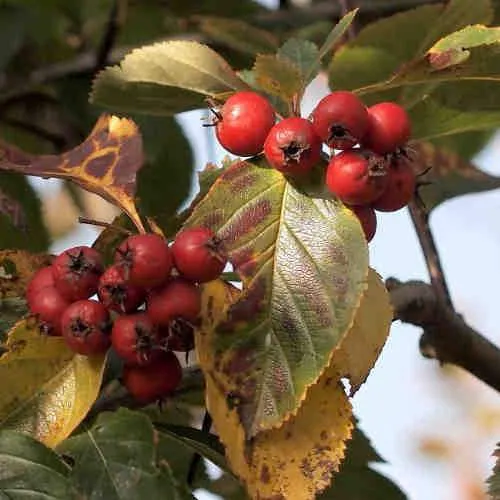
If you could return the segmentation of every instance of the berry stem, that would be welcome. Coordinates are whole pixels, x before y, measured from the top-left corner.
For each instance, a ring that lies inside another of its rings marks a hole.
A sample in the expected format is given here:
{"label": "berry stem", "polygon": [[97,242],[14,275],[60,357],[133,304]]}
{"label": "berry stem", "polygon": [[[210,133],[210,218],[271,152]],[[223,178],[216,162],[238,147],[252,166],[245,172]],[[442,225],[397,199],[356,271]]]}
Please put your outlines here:
{"label": "berry stem", "polygon": [[123,233],[129,236],[133,234],[133,232],[125,228],[120,227],[106,222],[84,217],[78,217],[78,222],[82,224],[87,224],[102,227]]}
{"label": "berry stem", "polygon": [[450,294],[439,255],[429,223],[429,215],[423,204],[417,194],[412,201],[408,204],[409,212],[417,234],[431,280],[431,284],[434,289],[437,296],[443,305],[447,305],[451,308],[453,307]]}

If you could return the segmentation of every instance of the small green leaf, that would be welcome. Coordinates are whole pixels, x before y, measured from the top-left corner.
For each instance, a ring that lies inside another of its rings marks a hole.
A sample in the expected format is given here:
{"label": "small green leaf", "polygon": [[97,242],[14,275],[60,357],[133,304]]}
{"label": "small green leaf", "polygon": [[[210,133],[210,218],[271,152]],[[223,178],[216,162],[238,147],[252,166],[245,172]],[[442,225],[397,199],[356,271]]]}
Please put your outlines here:
{"label": "small green leaf", "polygon": [[104,413],[100,415],[93,427],[67,440],[59,447],[59,451],[73,458],[74,464],[70,476],[84,496],[91,500],[103,499],[110,500],[134,500],[138,498],[166,498],[174,500],[181,500],[192,497],[177,484],[166,461],[157,462],[156,450],[157,444],[153,427],[146,415],[120,408],[116,413]]}
{"label": "small green leaf", "polygon": [[420,180],[430,183],[421,187],[419,192],[428,210],[435,208],[440,203],[457,196],[470,193],[475,193],[500,188],[500,177],[496,177],[481,171],[470,162],[462,159],[457,154],[445,149],[436,147],[429,143],[422,142],[411,145],[415,155],[413,163],[417,171],[421,172],[430,169]]}
{"label": "small green leaf", "polygon": [[218,98],[247,87],[224,59],[207,46],[191,41],[178,40],[153,44],[134,50],[126,56],[119,66],[110,67],[101,72],[94,81],[91,99],[93,103],[129,112],[136,112],[160,115],[169,115],[203,106],[204,97]]}
{"label": "small green leaf", "polygon": [[11,431],[0,431],[0,497],[5,499],[26,500],[69,500],[77,498],[77,494],[68,478],[70,471],[69,467],[51,450],[27,435]]}
{"label": "small green leaf", "polygon": [[270,53],[275,51],[278,46],[278,40],[272,33],[255,27],[240,19],[232,19],[210,16],[198,16],[199,26],[200,30],[216,41],[238,51],[254,55],[260,53]]}
{"label": "small green leaf", "polygon": [[315,75],[310,73],[310,69],[319,57],[319,51],[317,46],[312,42],[295,38],[289,38],[277,52],[278,57],[284,59],[288,60],[298,67],[302,77],[302,86],[305,87]]}

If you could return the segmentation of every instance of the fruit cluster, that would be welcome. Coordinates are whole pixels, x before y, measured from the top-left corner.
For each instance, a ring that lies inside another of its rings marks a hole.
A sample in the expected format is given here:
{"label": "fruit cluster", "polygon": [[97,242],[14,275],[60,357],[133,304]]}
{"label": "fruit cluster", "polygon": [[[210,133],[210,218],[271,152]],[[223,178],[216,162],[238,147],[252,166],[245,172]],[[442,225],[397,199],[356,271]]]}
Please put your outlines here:
{"label": "fruit cluster", "polygon": [[[124,362],[123,381],[130,393],[140,402],[147,403],[168,395],[180,383],[182,372],[180,363],[172,351],[187,352],[193,348],[193,330],[199,320],[201,309],[201,298],[199,284],[216,279],[223,271],[227,260],[220,253],[221,242],[206,228],[199,227],[182,230],[170,247],[162,237],[155,234],[141,234],[128,237],[116,250],[113,264],[105,269],[101,255],[94,248],[79,246],[66,250],[54,259],[51,265],[36,272],[27,286],[26,297],[30,311],[37,319],[44,333],[63,336],[69,348],[82,355],[104,354],[111,345]],[[91,299],[97,293],[98,300]]]}
{"label": "fruit cluster", "polygon": [[411,132],[410,120],[404,109],[396,103],[382,102],[367,108],[355,94],[347,91],[335,91],[320,100],[308,119],[295,116],[282,119],[277,124],[275,110],[266,98],[254,92],[245,91],[233,94],[215,114],[216,135],[220,143],[227,151],[240,156],[253,156],[263,151],[269,164],[286,175],[296,176],[306,174],[319,162],[325,144],[330,152],[329,161],[326,171],[326,185],[329,191],[352,209],[359,218],[368,241],[373,238],[376,228],[376,211],[396,211],[405,206],[414,194],[416,183],[416,177],[405,147]]}

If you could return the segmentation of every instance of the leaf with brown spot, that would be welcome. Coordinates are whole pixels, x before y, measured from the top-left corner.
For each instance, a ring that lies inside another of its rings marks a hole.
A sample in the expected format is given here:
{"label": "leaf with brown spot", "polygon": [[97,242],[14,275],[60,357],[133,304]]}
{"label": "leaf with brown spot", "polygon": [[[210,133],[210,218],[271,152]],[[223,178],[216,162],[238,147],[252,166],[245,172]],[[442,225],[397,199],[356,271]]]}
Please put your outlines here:
{"label": "leaf with brown spot", "polygon": [[242,279],[244,288],[241,297],[229,307],[227,320],[222,324],[211,348],[215,361],[214,379],[232,399],[248,439],[263,430],[281,426],[285,420],[297,412],[309,387],[313,386],[328,365],[332,351],[341,342],[351,325],[367,283],[368,262],[367,247],[358,220],[340,202],[289,183],[278,171],[247,161],[238,161],[222,173],[186,222],[187,226],[207,226],[216,232],[236,271]]}
{"label": "leaf with brown spot", "polygon": [[246,434],[239,420],[239,416],[231,398],[213,375],[217,372],[217,362],[212,346],[216,337],[224,334],[217,331],[216,326],[224,317],[228,302],[233,296],[233,287],[220,281],[215,281],[204,287],[204,310],[210,309],[211,315],[203,315],[204,322],[196,337],[196,348],[202,368],[206,376],[206,393],[207,407],[214,421],[215,428],[226,449],[226,456],[232,469],[246,485],[251,497],[263,500],[278,498],[293,498],[297,500],[313,500],[317,493],[329,485],[333,474],[337,471],[342,461],[347,441],[350,437],[353,426],[352,421],[351,406],[334,370],[330,366],[321,376],[318,381],[308,392],[307,398],[296,414],[279,428],[261,432],[251,440],[246,440]]}
{"label": "leaf with brown spot", "polygon": [[379,356],[388,336],[393,317],[393,312],[387,291],[381,279],[374,270],[370,268],[368,276],[368,288],[363,296],[352,326],[338,348],[334,352],[331,361],[331,369],[337,372],[337,379],[346,378],[350,380],[350,395],[353,396],[365,381]]}
{"label": "leaf with brown spot", "polygon": [[131,120],[108,115],[101,115],[90,135],[84,142],[75,148],[59,155],[42,155],[38,156],[25,153],[6,143],[0,144],[0,170],[47,178],[53,177],[69,180],[113,203],[127,213],[139,230],[144,230],[136,208],[134,199],[136,191],[136,174],[143,164],[142,140],[136,124]]}
{"label": "leaf with brown spot", "polygon": [[417,173],[430,169],[427,173],[418,179],[423,182],[429,183],[422,186],[419,191],[427,209],[431,210],[444,201],[463,194],[474,193],[500,188],[500,177],[493,176],[482,171],[469,162],[464,160],[454,152],[443,148],[439,148],[427,142],[418,142],[411,145],[415,157],[413,164]]}
{"label": "leaf with brown spot", "polygon": [[77,355],[67,347],[63,337],[52,337],[41,335],[33,321],[22,320],[10,331],[6,343],[1,346],[6,352],[0,356],[0,379],[7,390],[0,391],[0,429],[11,429],[21,431],[29,434],[50,447],[56,446],[67,437],[80,423],[97,397],[103,372],[105,356],[90,357]]}

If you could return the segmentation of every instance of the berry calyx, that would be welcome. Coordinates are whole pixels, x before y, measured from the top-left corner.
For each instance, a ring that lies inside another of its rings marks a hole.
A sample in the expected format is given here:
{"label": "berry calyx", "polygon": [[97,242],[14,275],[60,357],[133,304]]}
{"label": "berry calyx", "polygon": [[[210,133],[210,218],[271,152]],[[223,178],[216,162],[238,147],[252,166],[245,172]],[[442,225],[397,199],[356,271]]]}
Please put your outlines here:
{"label": "berry calyx", "polygon": [[174,264],[177,270],[186,278],[192,281],[202,283],[214,280],[221,274],[226,264],[227,260],[222,254],[221,249],[221,243],[210,229],[203,227],[195,227],[183,230],[177,235],[171,248]]}
{"label": "berry calyx", "polygon": [[252,156],[261,152],[268,134],[275,122],[275,113],[273,107],[267,99],[257,93],[244,91],[235,93],[226,101],[221,110],[217,112],[216,135],[220,143],[227,151],[240,156]]}
{"label": "berry calyx", "polygon": [[331,93],[320,100],[310,116],[313,127],[317,135],[331,148],[344,150],[351,148],[362,140],[367,130],[369,119],[367,109],[358,97],[350,91],[337,91]]}
{"label": "berry calyx", "polygon": [[78,246],[65,251],[55,258],[52,265],[54,284],[63,297],[70,301],[74,301],[88,298],[96,293],[99,278],[103,271],[103,266],[102,259],[99,253],[92,248],[85,246]]}
{"label": "berry calyx", "polygon": [[359,150],[353,150],[345,151],[333,157],[327,167],[326,180],[327,188],[343,202],[350,205],[362,205],[369,204],[379,197],[383,192],[387,184],[387,176],[386,161],[382,157]]}
{"label": "berry calyx", "polygon": [[99,281],[97,293],[100,301],[108,309],[120,313],[129,313],[133,312],[144,302],[145,296],[145,291],[141,288],[128,283],[126,276],[126,271],[122,266],[113,265],[106,269]]}
{"label": "berry calyx", "polygon": [[404,108],[395,103],[389,102],[383,102],[374,105],[368,108],[369,121],[368,128],[363,144],[367,148],[381,155],[395,152],[406,144],[411,134],[411,125],[410,120]]}
{"label": "berry calyx", "polygon": [[64,312],[61,319],[61,330],[67,344],[71,350],[83,355],[92,355],[105,353],[111,344],[109,334],[110,326],[109,319],[109,315],[105,307],[99,302],[92,300],[80,300],[70,305]]}
{"label": "berry calyx", "polygon": [[46,287],[41,289],[36,293],[32,297],[29,304],[31,313],[37,317],[42,324],[42,330],[53,335],[61,335],[60,323],[61,317],[70,304],[55,287]]}
{"label": "berry calyx", "polygon": [[125,366],[123,372],[123,384],[134,398],[138,402],[145,405],[161,399],[172,393],[180,384],[182,377],[182,368],[176,356],[169,351],[162,354],[160,358],[150,365],[145,367]]}
{"label": "berry calyx", "polygon": [[409,161],[403,157],[393,159],[388,170],[388,182],[383,194],[373,202],[373,208],[379,211],[389,212],[396,211],[407,205],[415,193],[416,185],[416,175]]}
{"label": "berry calyx", "polygon": [[264,153],[266,158],[270,165],[285,174],[292,175],[297,175],[307,173],[320,160],[321,148],[321,140],[316,134],[312,125],[308,120],[298,117],[291,117],[284,119],[276,124],[270,131],[266,139],[264,146]]}
{"label": "berry calyx", "polygon": [[377,219],[376,214],[373,208],[369,206],[365,205],[360,205],[358,206],[349,206],[350,210],[353,211],[359,220],[366,238],[367,242],[371,241],[375,235],[377,226]]}
{"label": "berry calyx", "polygon": [[54,287],[54,282],[53,271],[51,266],[47,266],[42,268],[35,272],[28,284],[26,290],[25,297],[29,305],[35,294],[42,289],[48,287]]}
{"label": "berry calyx", "polygon": [[156,327],[152,322],[147,314],[143,313],[138,313],[134,314],[120,316],[116,318],[112,328],[111,339],[112,345],[116,352],[123,360],[127,364],[137,366],[145,366],[153,362],[159,355],[161,351],[161,340]]}
{"label": "berry calyx", "polygon": [[128,237],[118,248],[115,255],[115,263],[124,268],[126,277],[130,284],[145,288],[158,286],[165,282],[169,275],[172,268],[172,257],[168,246],[163,238],[155,234],[141,234]]}
{"label": "berry calyx", "polygon": [[162,289],[153,291],[148,298],[147,303],[147,313],[153,323],[160,325],[167,325],[174,319],[181,318],[192,323],[196,322],[201,311],[201,294],[199,288],[194,284],[182,278],[172,278]]}

